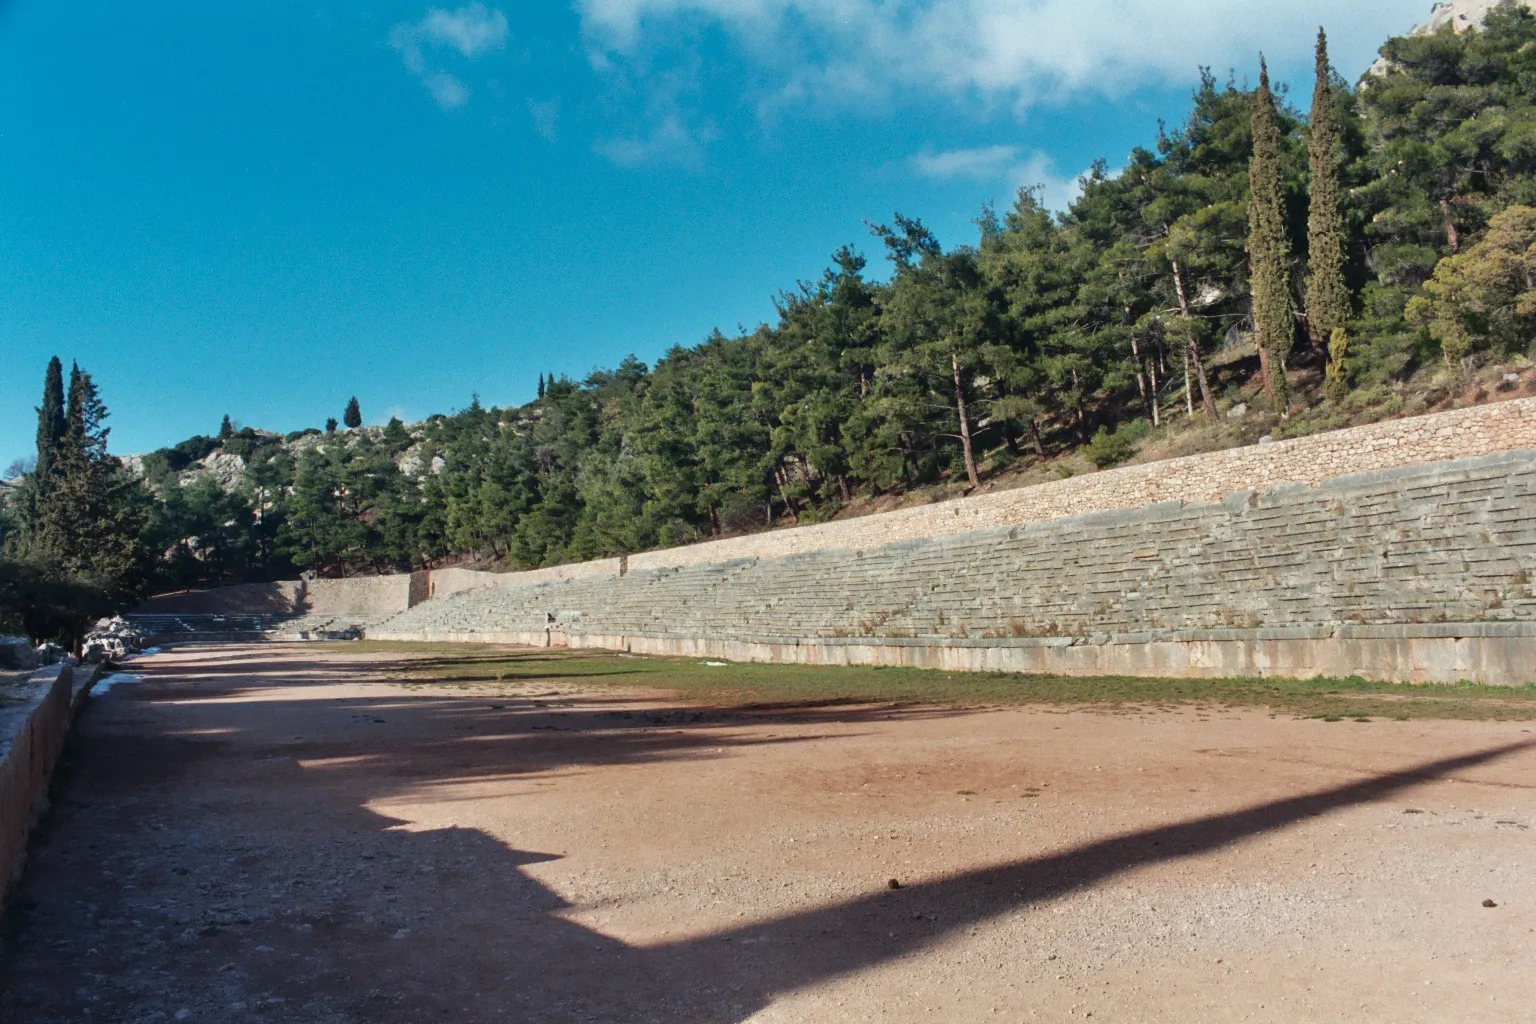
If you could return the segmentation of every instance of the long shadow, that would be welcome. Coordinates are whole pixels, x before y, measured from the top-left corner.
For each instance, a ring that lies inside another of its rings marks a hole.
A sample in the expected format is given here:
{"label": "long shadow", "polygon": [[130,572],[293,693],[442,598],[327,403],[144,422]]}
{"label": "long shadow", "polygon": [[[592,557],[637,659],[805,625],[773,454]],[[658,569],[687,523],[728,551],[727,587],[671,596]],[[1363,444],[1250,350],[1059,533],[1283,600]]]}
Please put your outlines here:
{"label": "long shadow", "polygon": [[[978,923],[1148,865],[1203,854],[1232,843],[1280,830],[1305,819],[1353,805],[1378,801],[1404,789],[1536,747],[1536,741],[1521,741],[1439,760],[1323,790],[1178,823],[1130,832],[1051,854],[887,891],[743,929],[741,934],[770,940],[771,947],[798,951],[825,935],[857,936],[860,941],[823,944],[814,956],[766,957],[754,967],[765,996],[785,992],[891,960]],[[663,958],[686,949],[691,942],[652,951]]]}
{"label": "long shadow", "polygon": [[[1536,749],[1536,741],[1508,743],[1249,807],[1125,833],[1041,855],[887,890],[881,877],[860,897],[712,934],[640,948],[566,919],[573,907],[526,870],[554,855],[513,849],[476,828],[411,830],[368,809],[371,802],[418,785],[569,766],[713,755],[702,749],[734,745],[713,723],[674,722],[665,731],[617,727],[611,709],[507,707],[488,717],[489,698],[416,698],[325,704],[296,700],[239,732],[209,740],[193,727],[230,721],[230,706],[214,701],[176,710],[168,731],[144,734],[133,701],[156,699],[150,691],[87,714],[70,777],[33,867],[10,936],[0,978],[0,1019],[20,1022],[78,1018],[106,959],[133,976],[143,954],[133,927],[172,906],[203,906],[217,916],[167,925],[168,934],[191,926],[175,953],[177,971],[213,1010],[250,994],[281,993],[302,1019],[628,1021],[737,1024],[787,993],[881,965],[946,940],[969,927],[1132,871],[1274,834],[1307,818],[1377,800],[1449,774]],[[724,723],[857,721],[864,708],[811,707],[716,710]],[[169,835],[176,836],[181,873],[145,874],[132,863]],[[296,743],[273,723],[294,714],[329,723],[327,734]],[[344,724],[348,717],[418,715],[418,735],[392,737],[386,725]],[[291,756],[371,755],[317,774],[292,764]],[[152,1004],[118,991],[119,1017],[92,1012],[97,1019],[141,1019]],[[449,735],[454,724],[486,725],[503,721],[504,733],[470,742]],[[290,891],[293,917],[273,917],[268,891]],[[391,918],[400,892],[412,911],[448,908],[435,916]],[[533,734],[535,724],[571,722],[575,737]],[[414,763],[429,764],[431,778],[400,781]],[[399,930],[418,930],[422,945],[405,946]],[[800,739],[745,737],[737,745]],[[373,1000],[369,987],[409,1003]],[[66,857],[87,855],[90,871]],[[241,847],[263,843],[259,856]],[[133,871],[134,889],[119,888]]]}
{"label": "long shadow", "polygon": [[[702,937],[637,949],[551,914],[536,934],[536,947],[513,954],[519,968],[531,972],[517,980],[538,993],[539,1004],[552,1018],[615,1021],[650,1020],[697,1024],[738,1024],[787,993],[901,958],[980,923],[1148,865],[1202,854],[1232,843],[1263,836],[1310,817],[1383,798],[1411,786],[1536,747],[1536,743],[1522,742],[1440,760],[1316,792],[1160,827],[1138,830],[1047,855],[892,890],[883,889],[850,901]],[[551,909],[563,907],[563,901],[540,886],[531,900]],[[521,866],[545,859],[542,855],[512,850],[509,862]]]}
{"label": "long shadow", "polygon": [[[280,995],[293,1009],[283,1020],[412,1021],[423,1019],[577,1021],[739,1024],[788,993],[912,954],[980,923],[1145,866],[1209,852],[1227,844],[1268,835],[1309,817],[1391,796],[1406,788],[1536,747],[1525,741],[1452,757],[1306,794],[1112,837],[1033,857],[681,941],[637,948],[567,919],[572,906],[526,871],[557,856],[508,848],[493,837],[470,827],[409,832],[401,822],[358,808],[338,808],[314,826],[297,817],[262,836],[269,843],[320,849],[320,860],[303,862],[317,880],[368,864],[340,902],[304,897],[306,910],[282,925],[239,924],[240,906],[224,907],[219,926],[177,954],[178,972],[194,1006]],[[112,949],[110,935],[78,936],[68,931],[70,907],[45,884],[63,885],[73,906],[102,906],[107,916],[124,897],[110,880],[123,869],[84,872],[45,854],[30,872],[7,926],[7,957],[0,969],[0,1018],[21,1024],[77,1017],[89,997],[94,1017],[115,1009],[123,1019],[138,1019],[155,1004],[153,994],[121,993],[103,985],[103,959],[131,969],[138,949]],[[125,736],[77,754],[88,761],[70,787],[46,832],[55,847],[78,850],[110,821],[122,796],[171,778],[157,762],[156,738]],[[275,853],[254,862],[213,845],[180,853],[191,874],[185,882],[139,878],[137,916],[152,913],[144,905],[183,897],[188,883],[229,896],[247,888],[263,893],[292,879],[295,863]],[[425,886],[424,900],[450,909],[451,923],[437,929],[411,916],[390,920],[392,894]],[[182,750],[181,772],[198,776],[219,752],[211,745]],[[200,811],[179,807],[169,812],[193,827]],[[421,932],[421,940],[398,942],[398,925]]]}

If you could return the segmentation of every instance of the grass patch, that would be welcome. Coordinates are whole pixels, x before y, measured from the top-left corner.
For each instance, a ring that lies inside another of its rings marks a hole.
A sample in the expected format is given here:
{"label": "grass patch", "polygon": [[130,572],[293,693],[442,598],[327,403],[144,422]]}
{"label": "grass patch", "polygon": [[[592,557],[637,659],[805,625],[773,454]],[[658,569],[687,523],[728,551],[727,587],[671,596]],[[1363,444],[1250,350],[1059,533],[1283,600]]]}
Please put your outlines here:
{"label": "grass patch", "polygon": [[403,655],[395,669],[403,682],[495,687],[496,683],[542,684],[557,690],[563,682],[589,687],[641,688],[666,691],[685,702],[741,705],[799,703],[891,703],[966,706],[1037,704],[1096,708],[1107,712],[1134,713],[1195,706],[1208,710],[1252,706],[1325,721],[1388,719],[1536,720],[1536,686],[1501,687],[1472,684],[1390,684],[1356,678],[1299,680],[1269,678],[1193,679],[1107,676],[1075,677],[998,673],[964,673],[922,669],[752,664],[706,665],[705,659],[638,656],[586,650],[504,648],[470,644],[364,641],[347,642],[340,651]]}

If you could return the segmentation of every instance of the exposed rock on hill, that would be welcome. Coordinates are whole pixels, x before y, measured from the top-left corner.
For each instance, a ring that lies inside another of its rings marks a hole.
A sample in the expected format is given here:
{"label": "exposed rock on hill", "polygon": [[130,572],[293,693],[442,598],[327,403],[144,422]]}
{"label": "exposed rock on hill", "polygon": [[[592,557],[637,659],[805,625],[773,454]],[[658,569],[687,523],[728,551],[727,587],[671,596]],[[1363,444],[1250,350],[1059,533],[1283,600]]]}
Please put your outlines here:
{"label": "exposed rock on hill", "polygon": [[[1429,20],[1409,31],[1408,35],[1421,35],[1433,33],[1448,24],[1458,33],[1480,26],[1490,10],[1497,6],[1501,0],[1442,0],[1433,5]],[[1530,0],[1525,0],[1525,6],[1532,7]]]}
{"label": "exposed rock on hill", "polygon": [[[1411,36],[1419,36],[1431,34],[1449,25],[1457,35],[1469,29],[1480,27],[1491,10],[1499,5],[1503,0],[1441,0],[1433,5],[1428,20],[1414,27],[1405,34]],[[1373,75],[1384,74],[1390,65],[1384,58],[1377,58],[1367,73]],[[1536,0],[1518,0],[1528,8],[1536,10]]]}
{"label": "exposed rock on hill", "polygon": [[243,457],[220,450],[208,455],[201,463],[201,473],[214,478],[223,490],[230,491],[238,487],[243,479],[246,465]]}
{"label": "exposed rock on hill", "polygon": [[[167,479],[166,471],[183,487],[204,478],[212,478],[224,492],[237,491],[245,484],[247,468],[254,462],[258,464],[278,453],[296,461],[308,451],[349,451],[364,442],[377,445],[384,442],[384,427],[363,427],[326,434],[315,431],[285,435],[250,429],[231,439],[194,438],[173,449],[163,449],[157,453],[124,455],[123,462],[130,471],[153,482]],[[404,427],[411,440],[410,446],[394,455],[393,460],[405,477],[416,478],[441,471],[444,462],[435,452],[427,459],[424,442],[426,423],[413,423]]]}

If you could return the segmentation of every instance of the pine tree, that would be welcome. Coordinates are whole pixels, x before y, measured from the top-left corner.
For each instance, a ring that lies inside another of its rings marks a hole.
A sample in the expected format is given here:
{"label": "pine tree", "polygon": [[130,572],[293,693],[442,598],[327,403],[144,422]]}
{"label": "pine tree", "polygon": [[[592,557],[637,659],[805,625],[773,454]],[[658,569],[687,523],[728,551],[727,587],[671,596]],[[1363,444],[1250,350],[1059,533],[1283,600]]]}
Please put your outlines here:
{"label": "pine tree", "polygon": [[235,431],[233,423],[229,415],[225,413],[222,419],[218,434],[219,440],[224,440],[232,437]]}
{"label": "pine tree", "polygon": [[355,429],[361,427],[362,421],[358,399],[354,396],[349,399],[344,411],[343,422],[348,429]]}
{"label": "pine tree", "polygon": [[1294,337],[1294,316],[1289,287],[1290,251],[1285,229],[1284,202],[1279,175],[1281,135],[1267,68],[1261,55],[1260,84],[1254,96],[1251,118],[1253,146],[1249,170],[1250,185],[1248,246],[1253,315],[1266,394],[1274,408],[1284,416],[1288,397],[1284,363]]}
{"label": "pine tree", "polygon": [[334,416],[326,419],[325,428],[325,432],[328,434],[333,434],[337,431],[338,423]]}
{"label": "pine tree", "polygon": [[38,410],[37,455],[34,478],[39,489],[45,489],[59,446],[63,439],[66,427],[64,394],[61,361],[55,356],[48,362],[41,406]]}
{"label": "pine tree", "polygon": [[402,421],[396,416],[392,416],[381,435],[381,439],[385,445],[393,448],[409,446],[412,440]]}
{"label": "pine tree", "polygon": [[106,459],[109,429],[104,424],[108,412],[89,373],[72,363],[65,418],[66,426],[65,437],[62,449],[67,456],[82,456],[91,462]]}
{"label": "pine tree", "polygon": [[1308,331],[1315,350],[1327,351],[1326,388],[1330,398],[1341,398],[1347,387],[1342,365],[1348,349],[1347,323],[1350,315],[1350,293],[1345,277],[1345,230],[1341,205],[1342,182],[1340,174],[1341,140],[1325,34],[1320,27],[1316,47],[1316,78],[1310,117],[1308,148],[1310,170],[1308,230],[1309,258],[1306,309]]}

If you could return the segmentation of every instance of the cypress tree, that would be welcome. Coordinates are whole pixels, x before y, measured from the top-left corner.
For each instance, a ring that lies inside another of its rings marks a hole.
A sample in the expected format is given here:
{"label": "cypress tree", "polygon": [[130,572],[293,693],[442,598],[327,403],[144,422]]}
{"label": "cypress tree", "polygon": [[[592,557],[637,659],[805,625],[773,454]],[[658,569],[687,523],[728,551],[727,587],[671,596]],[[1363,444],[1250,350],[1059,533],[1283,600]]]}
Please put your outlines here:
{"label": "cypress tree", "polygon": [[1347,323],[1349,319],[1351,297],[1345,277],[1345,230],[1342,211],[1341,140],[1324,30],[1319,28],[1316,50],[1316,77],[1311,112],[1308,148],[1310,172],[1308,229],[1309,273],[1306,301],[1307,326],[1314,348],[1327,351],[1326,390],[1331,398],[1341,398],[1347,387],[1342,365],[1348,349]]}
{"label": "cypress tree", "polygon": [[221,423],[218,434],[219,440],[224,440],[233,436],[234,432],[233,422],[228,414],[224,414]]}
{"label": "cypress tree", "polygon": [[94,386],[89,379],[89,375],[80,369],[77,362],[72,362],[66,399],[64,439],[58,453],[63,461],[68,460],[77,453],[83,453],[85,448],[87,391],[94,392]]}
{"label": "cypress tree", "polygon": [[541,371],[539,374],[537,388],[537,395],[538,399],[544,399],[546,391],[546,386],[544,374]]}
{"label": "cypress tree", "polygon": [[1261,56],[1260,82],[1253,99],[1251,119],[1253,147],[1249,170],[1250,185],[1248,246],[1253,315],[1266,394],[1274,408],[1284,416],[1288,397],[1284,361],[1294,338],[1294,317],[1289,287],[1290,251],[1285,229],[1284,202],[1279,175],[1281,136],[1266,64]]}
{"label": "cypress tree", "polygon": [[71,370],[65,419],[65,433],[54,453],[51,487],[40,497],[32,538],[34,550],[49,557],[71,575],[91,581],[92,585],[120,597],[131,594],[142,581],[146,554],[141,539],[145,522],[144,492],[138,479],[125,472],[120,461],[108,453],[107,409],[90,374],[75,366]]}
{"label": "cypress tree", "polygon": [[41,405],[38,410],[37,453],[35,476],[39,489],[45,487],[66,429],[65,406],[61,360],[55,355],[48,363]]}
{"label": "cypress tree", "polygon": [[358,400],[354,395],[346,405],[343,417],[343,424],[350,429],[354,429],[362,426],[362,419]]}

